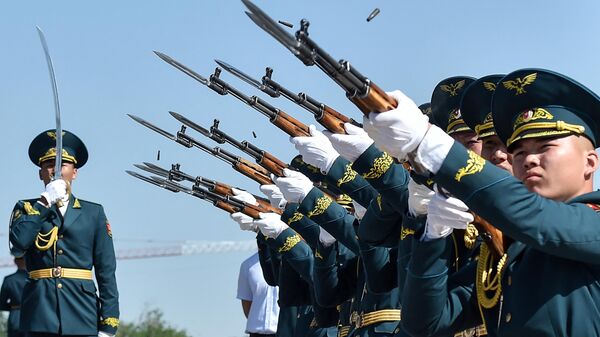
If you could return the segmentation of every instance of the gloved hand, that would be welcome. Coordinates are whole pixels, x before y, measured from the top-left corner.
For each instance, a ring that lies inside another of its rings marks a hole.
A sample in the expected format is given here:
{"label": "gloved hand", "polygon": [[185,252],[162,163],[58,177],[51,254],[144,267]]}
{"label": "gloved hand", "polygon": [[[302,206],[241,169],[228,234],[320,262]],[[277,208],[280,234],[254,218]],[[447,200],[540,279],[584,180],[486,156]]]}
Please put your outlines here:
{"label": "gloved hand", "polygon": [[260,188],[261,192],[269,199],[271,205],[280,209],[284,209],[287,203],[287,202],[279,188],[273,184],[267,185],[261,185]]}
{"label": "gloved hand", "polygon": [[111,334],[101,331],[98,332],[98,337],[113,337],[116,335],[112,334]]}
{"label": "gloved hand", "polygon": [[67,183],[62,179],[59,179],[52,181],[46,185],[45,191],[41,193],[41,197],[43,197],[48,203],[48,205],[52,205],[58,202],[59,200],[63,202],[67,202],[69,198],[67,191]]}
{"label": "gloved hand", "polygon": [[258,227],[262,234],[269,238],[273,239],[279,236],[284,230],[288,228],[288,225],[281,221],[280,215],[273,213],[263,213],[259,213],[260,219],[256,219],[252,222]]}
{"label": "gloved hand", "polygon": [[299,153],[302,157],[303,161],[320,169],[322,173],[327,174],[336,159],[340,154],[335,150],[330,141],[324,134],[317,130],[314,125],[310,125],[309,129],[311,136],[309,137],[298,137],[290,138],[290,142],[294,144]]}
{"label": "gloved hand", "polygon": [[427,221],[424,234],[422,240],[427,241],[442,238],[451,234],[454,229],[466,229],[468,223],[472,222],[474,218],[472,214],[468,212],[468,207],[459,199],[452,197],[447,198],[436,192],[428,205]]}
{"label": "gloved hand", "polygon": [[344,128],[348,134],[334,134],[328,131],[323,132],[330,140],[335,150],[344,158],[351,162],[353,162],[369,148],[374,142],[363,129],[350,123],[345,123]]}
{"label": "gloved hand", "polygon": [[232,198],[246,203],[254,205],[258,205],[256,198],[250,193],[246,191],[234,188],[232,188],[233,195]]}
{"label": "gloved hand", "polygon": [[297,203],[301,203],[302,201],[311,190],[313,188],[313,184],[311,180],[301,173],[299,172],[288,169],[284,169],[283,172],[285,176],[283,177],[272,177],[272,179],[275,183],[282,193],[284,197],[288,202]]}
{"label": "gloved hand", "polygon": [[354,213],[355,218],[359,219],[357,220],[362,220],[367,210],[367,209],[353,200],[354,201],[352,201],[355,212]]}
{"label": "gloved hand", "polygon": [[259,230],[253,222],[255,220],[251,217],[245,214],[240,212],[230,214],[230,216],[235,222],[237,222],[241,230],[248,231],[256,232]]}
{"label": "gloved hand", "polygon": [[427,187],[428,186],[416,183],[412,178],[409,180],[408,187],[409,196],[408,199],[408,210],[412,216],[416,216],[423,215],[427,214],[430,201],[433,196],[436,193]]}
{"label": "gloved hand", "polygon": [[328,247],[332,245],[332,244],[336,242],[336,240],[331,234],[327,232],[324,228],[320,227],[319,240],[324,247]]}
{"label": "gloved hand", "polygon": [[414,102],[400,91],[399,90],[386,93],[396,100],[398,104],[396,109],[380,113],[370,113],[368,117],[364,116],[363,121],[364,129],[379,148],[387,152],[392,156],[399,159],[405,159],[406,155],[417,149],[425,135],[429,127],[428,117],[421,112]]}

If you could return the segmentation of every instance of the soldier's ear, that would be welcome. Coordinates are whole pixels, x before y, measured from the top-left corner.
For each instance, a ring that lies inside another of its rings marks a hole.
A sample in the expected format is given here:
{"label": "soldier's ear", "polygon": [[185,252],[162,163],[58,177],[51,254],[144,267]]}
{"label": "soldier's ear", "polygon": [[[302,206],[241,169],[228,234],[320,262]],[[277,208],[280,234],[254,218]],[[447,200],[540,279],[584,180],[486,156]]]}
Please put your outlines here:
{"label": "soldier's ear", "polygon": [[38,171],[39,179],[43,181],[42,171],[41,167]]}
{"label": "soldier's ear", "polygon": [[594,173],[598,168],[599,162],[599,158],[598,153],[594,150],[587,150],[586,157],[586,166],[584,170],[584,175],[586,179],[591,179],[589,178],[593,177]]}
{"label": "soldier's ear", "polygon": [[78,170],[77,168],[73,168],[73,173],[72,180],[75,180],[77,177]]}

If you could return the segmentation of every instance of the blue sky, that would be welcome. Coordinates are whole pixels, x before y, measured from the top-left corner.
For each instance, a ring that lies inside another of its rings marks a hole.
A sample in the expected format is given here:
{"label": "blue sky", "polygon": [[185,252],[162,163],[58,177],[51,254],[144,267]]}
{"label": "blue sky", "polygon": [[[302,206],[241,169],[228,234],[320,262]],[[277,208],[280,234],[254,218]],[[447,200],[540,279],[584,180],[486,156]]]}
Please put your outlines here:
{"label": "blue sky", "polygon": [[[287,161],[295,154],[287,136],[268,123],[265,118],[232,97],[219,96],[158,59],[151,50],[163,51],[207,77],[214,69],[217,57],[259,78],[267,65],[275,69],[273,78],[295,92],[303,91],[356,119],[362,116],[335,84],[315,67],[307,67],[249,20],[240,1],[72,1],[23,1],[0,2],[0,120],[3,127],[3,192],[0,196],[0,213],[8,218],[16,199],[38,196],[43,187],[26,153],[31,138],[54,125],[52,96],[43,54],[34,26],[44,28],[53,59],[60,93],[64,128],[77,133],[87,144],[91,157],[73,188],[79,198],[102,202],[110,219],[117,249],[153,246],[143,240],[249,240],[252,236],[239,230],[226,214],[203,202],[185,195],[176,195],[136,180],[123,173],[134,163],[148,161],[167,166],[178,161],[184,171],[233,184],[258,193],[258,185],[197,150],[186,149],[136,124],[124,114],[134,113],[174,133],[180,126],[166,111],[174,110],[207,127],[218,117],[223,130],[240,139],[248,139]],[[600,93],[598,46],[600,2],[594,1],[483,1],[479,0],[311,1],[256,1],[271,17],[291,22],[297,29],[300,18],[311,20],[310,36],[334,57],[346,59],[385,90],[400,88],[419,104],[428,101],[435,84],[448,76],[469,75],[476,77],[528,67],[541,67],[563,72]],[[213,254],[120,262],[118,267],[122,320],[135,320],[146,305],[163,309],[167,320],[197,336],[242,336],[245,322],[235,292],[238,267],[250,252]],[[312,120],[307,112],[281,99],[268,101],[308,123]],[[259,93],[226,73],[221,77],[250,95]],[[376,6],[382,12],[369,23],[364,20]],[[8,253],[5,243],[0,243],[0,250]],[[157,150],[161,150],[161,160],[156,162]],[[0,231],[6,240],[6,229]]]}

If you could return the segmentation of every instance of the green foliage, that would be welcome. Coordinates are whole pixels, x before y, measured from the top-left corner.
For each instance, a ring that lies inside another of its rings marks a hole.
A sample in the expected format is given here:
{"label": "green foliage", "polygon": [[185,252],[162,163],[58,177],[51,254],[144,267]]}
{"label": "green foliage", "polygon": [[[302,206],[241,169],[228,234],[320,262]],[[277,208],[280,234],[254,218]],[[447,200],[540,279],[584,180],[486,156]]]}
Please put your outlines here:
{"label": "green foliage", "polygon": [[184,330],[179,330],[173,327],[163,319],[163,313],[160,309],[154,308],[156,309],[146,309],[141,315],[137,323],[127,323],[121,322],[117,334],[120,337],[192,337]]}

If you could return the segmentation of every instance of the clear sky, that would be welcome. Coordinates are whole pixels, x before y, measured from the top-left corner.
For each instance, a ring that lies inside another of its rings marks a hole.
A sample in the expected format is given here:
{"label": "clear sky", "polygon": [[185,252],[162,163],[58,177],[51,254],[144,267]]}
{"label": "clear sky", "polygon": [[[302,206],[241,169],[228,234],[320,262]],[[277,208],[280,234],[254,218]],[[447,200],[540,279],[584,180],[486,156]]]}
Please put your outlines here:
{"label": "clear sky", "polygon": [[[0,122],[3,128],[2,191],[0,198],[0,213],[8,218],[16,199],[38,196],[43,187],[27,155],[28,144],[39,132],[54,127],[53,104],[44,56],[34,26],[44,28],[54,63],[59,87],[64,128],[77,133],[86,143],[91,156],[73,188],[77,197],[102,203],[111,221],[116,248],[153,247],[144,240],[251,240],[251,234],[240,231],[225,213],[204,202],[185,195],[173,194],[136,180],[123,172],[134,163],[148,161],[167,166],[178,161],[186,172],[231,183],[258,193],[258,186],[202,152],[177,145],[128,119],[126,112],[138,115],[174,133],[180,126],[166,111],[174,110],[207,127],[218,117],[223,130],[240,139],[248,139],[287,161],[295,154],[287,136],[266,121],[265,117],[231,97],[221,97],[158,59],[151,50],[163,51],[207,77],[214,69],[217,57],[259,78],[267,65],[275,69],[273,78],[295,92],[302,91],[359,120],[362,115],[345,97],[341,89],[315,67],[307,67],[248,19],[240,1],[152,0],[106,1],[0,1]],[[419,104],[428,101],[435,84],[448,76],[469,75],[476,77],[528,67],[541,67],[563,72],[600,93],[599,1],[506,0],[502,1],[461,0],[343,1],[256,1],[271,17],[293,23],[296,30],[301,17],[311,20],[310,36],[335,58],[349,59],[356,68],[386,90],[401,88]],[[146,305],[163,309],[166,319],[196,336],[242,336],[245,322],[235,290],[239,265],[250,252],[213,254],[120,262],[118,268],[122,320],[135,320]],[[281,99],[268,101],[307,123],[312,120],[307,112]],[[259,92],[226,73],[221,77],[248,94]],[[382,12],[368,24],[365,19],[376,6]],[[0,250],[8,254],[6,243],[0,243]],[[6,228],[0,232],[6,239]],[[160,149],[160,162],[155,160]]]}

